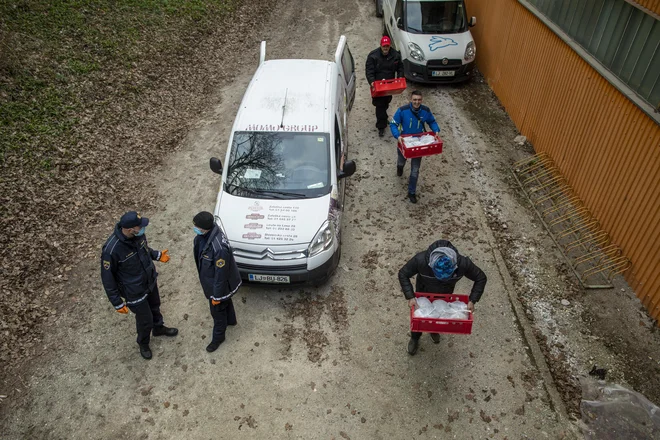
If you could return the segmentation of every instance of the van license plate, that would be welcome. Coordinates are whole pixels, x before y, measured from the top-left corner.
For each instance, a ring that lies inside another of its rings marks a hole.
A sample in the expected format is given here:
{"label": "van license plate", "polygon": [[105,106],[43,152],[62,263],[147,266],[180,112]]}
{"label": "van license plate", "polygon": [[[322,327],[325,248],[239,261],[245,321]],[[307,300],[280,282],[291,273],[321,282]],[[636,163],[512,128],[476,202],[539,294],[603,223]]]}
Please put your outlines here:
{"label": "van license plate", "polygon": [[248,274],[249,281],[257,282],[272,283],[290,283],[290,276],[273,275],[253,274]]}
{"label": "van license plate", "polygon": [[432,71],[432,76],[435,77],[448,77],[455,76],[455,71],[453,70],[445,70],[441,71]]}

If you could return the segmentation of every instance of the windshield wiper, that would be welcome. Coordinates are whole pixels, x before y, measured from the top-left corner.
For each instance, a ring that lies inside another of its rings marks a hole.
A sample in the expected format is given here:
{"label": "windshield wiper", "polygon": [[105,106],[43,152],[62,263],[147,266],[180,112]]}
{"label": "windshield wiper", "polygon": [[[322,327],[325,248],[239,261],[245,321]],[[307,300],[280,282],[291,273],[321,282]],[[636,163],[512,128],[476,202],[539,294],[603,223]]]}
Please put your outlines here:
{"label": "windshield wiper", "polygon": [[[242,186],[234,184],[226,183],[225,185],[227,188],[229,193],[232,194],[236,194],[236,192],[242,194],[257,195],[261,195],[260,190],[257,190]],[[232,187],[234,191],[228,189]],[[276,198],[273,196],[271,196],[271,198]]]}
{"label": "windshield wiper", "polygon": [[253,189],[254,193],[263,194],[279,195],[289,197],[293,197],[306,198],[305,194],[289,192],[275,190],[259,189]]}

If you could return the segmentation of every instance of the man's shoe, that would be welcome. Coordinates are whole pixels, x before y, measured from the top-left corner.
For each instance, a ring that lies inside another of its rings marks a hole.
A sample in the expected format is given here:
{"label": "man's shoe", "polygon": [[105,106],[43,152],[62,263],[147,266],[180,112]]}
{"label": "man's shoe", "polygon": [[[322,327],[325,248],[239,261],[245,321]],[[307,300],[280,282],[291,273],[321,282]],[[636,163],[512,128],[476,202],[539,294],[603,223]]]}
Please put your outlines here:
{"label": "man's shoe", "polygon": [[404,167],[402,166],[397,165],[397,176],[401,176],[403,175],[403,171]]}
{"label": "man's shoe", "polygon": [[417,199],[416,194],[409,193],[408,196],[410,202],[414,204],[417,203]]}
{"label": "man's shoe", "polygon": [[408,343],[407,350],[410,355],[415,355],[417,351],[419,343],[418,339],[411,338]]}
{"label": "man's shoe", "polygon": [[383,137],[384,135],[384,129],[378,129],[378,133],[379,137]]}
{"label": "man's shoe", "polygon": [[430,336],[433,342],[433,343],[437,344],[440,343],[440,335],[436,333],[431,333]]}
{"label": "man's shoe", "polygon": [[153,329],[153,336],[168,336],[172,337],[177,335],[178,333],[178,329],[174,328],[170,328],[165,326],[160,326],[162,327],[157,327]]}
{"label": "man's shoe", "polygon": [[206,347],[206,351],[209,352],[214,352],[219,346],[219,345],[223,343],[225,339],[223,338],[222,340],[214,341],[213,341]]}
{"label": "man's shoe", "polygon": [[140,345],[140,353],[143,358],[147,360],[151,359],[152,357],[152,353],[149,346],[147,345]]}

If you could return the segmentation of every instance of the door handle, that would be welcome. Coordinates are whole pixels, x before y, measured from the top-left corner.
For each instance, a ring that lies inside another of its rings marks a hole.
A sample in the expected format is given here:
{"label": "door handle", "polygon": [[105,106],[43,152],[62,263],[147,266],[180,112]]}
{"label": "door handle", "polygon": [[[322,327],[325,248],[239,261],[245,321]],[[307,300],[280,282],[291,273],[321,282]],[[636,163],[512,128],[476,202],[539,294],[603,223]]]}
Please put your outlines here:
{"label": "door handle", "polygon": [[390,18],[390,25],[393,25],[393,18]]}

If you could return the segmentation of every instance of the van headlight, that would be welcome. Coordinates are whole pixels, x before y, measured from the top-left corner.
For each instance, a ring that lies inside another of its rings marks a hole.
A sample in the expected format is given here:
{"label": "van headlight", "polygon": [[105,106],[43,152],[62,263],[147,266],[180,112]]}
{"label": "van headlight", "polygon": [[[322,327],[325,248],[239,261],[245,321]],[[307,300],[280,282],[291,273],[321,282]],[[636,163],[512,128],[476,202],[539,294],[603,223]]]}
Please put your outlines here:
{"label": "van headlight", "polygon": [[408,45],[408,50],[409,48],[411,58],[412,58],[416,61],[421,62],[425,60],[424,54],[420,46],[414,43],[415,42],[410,42]]}
{"label": "van headlight", "polygon": [[464,59],[466,62],[470,62],[474,60],[476,55],[476,47],[474,43],[474,41],[471,41],[467,44],[465,52]]}
{"label": "van headlight", "polygon": [[311,257],[331,247],[335,239],[335,235],[333,225],[329,220],[326,220],[317,233],[308,248],[308,256]]}

